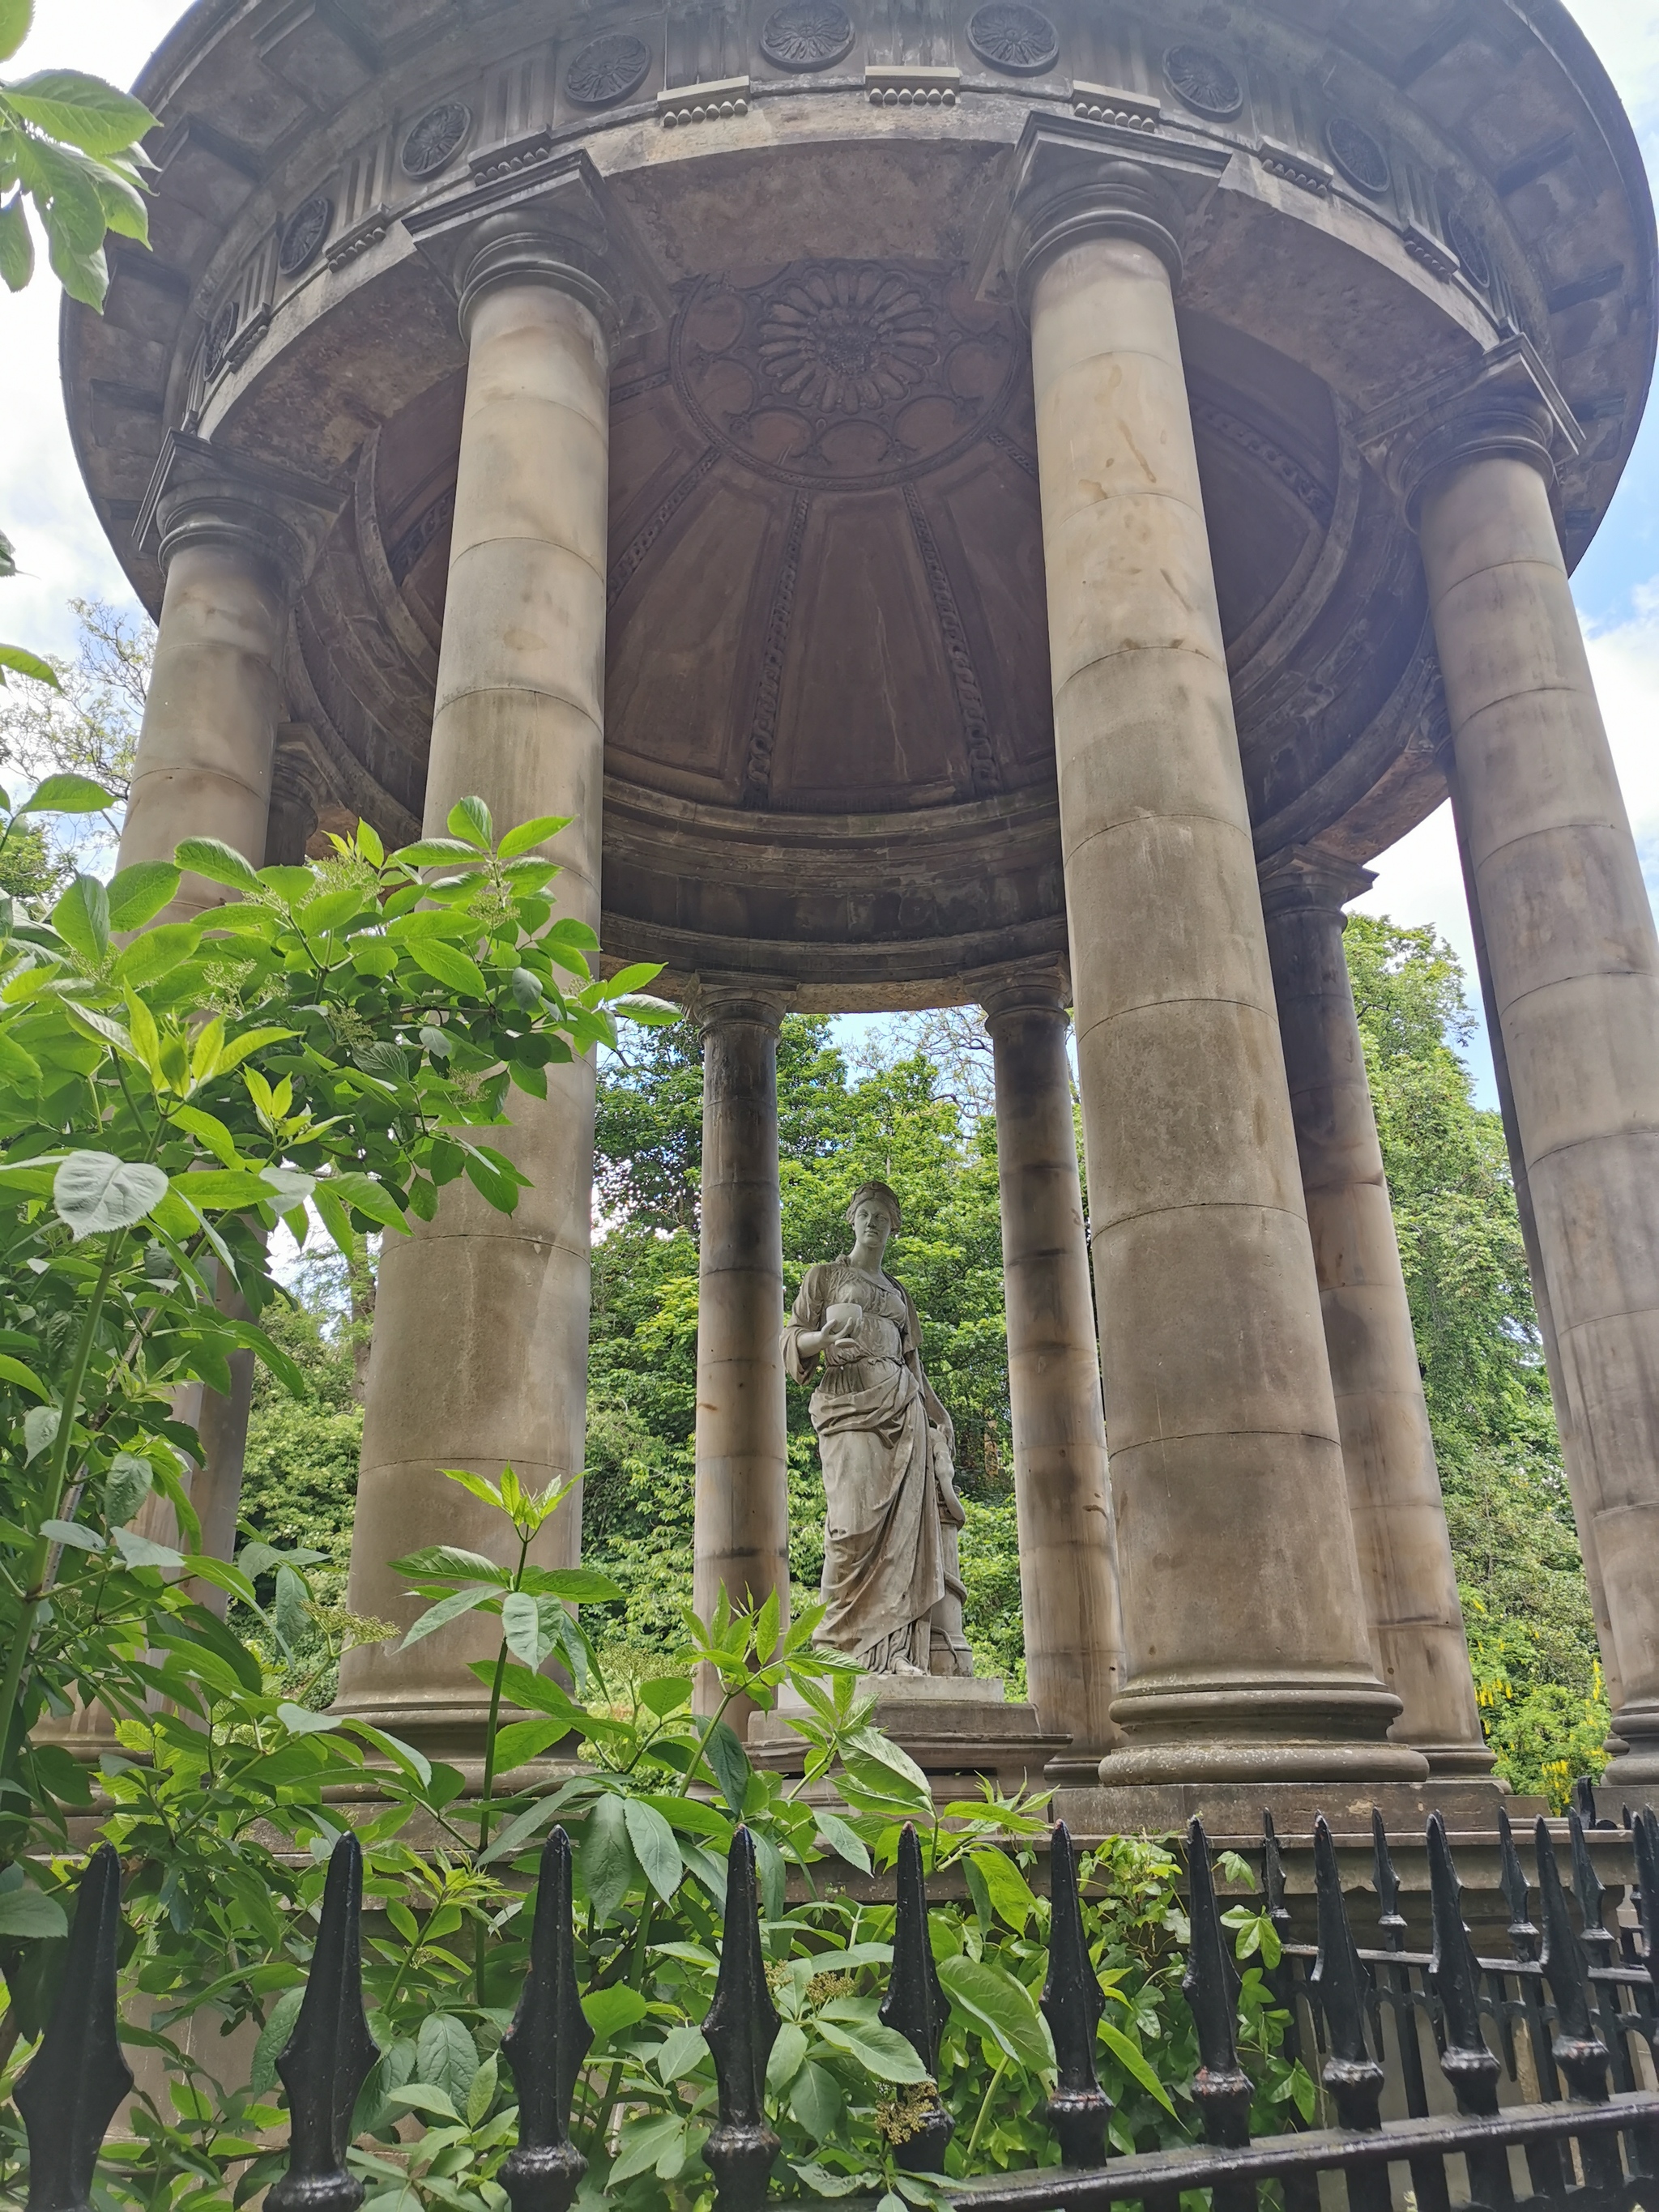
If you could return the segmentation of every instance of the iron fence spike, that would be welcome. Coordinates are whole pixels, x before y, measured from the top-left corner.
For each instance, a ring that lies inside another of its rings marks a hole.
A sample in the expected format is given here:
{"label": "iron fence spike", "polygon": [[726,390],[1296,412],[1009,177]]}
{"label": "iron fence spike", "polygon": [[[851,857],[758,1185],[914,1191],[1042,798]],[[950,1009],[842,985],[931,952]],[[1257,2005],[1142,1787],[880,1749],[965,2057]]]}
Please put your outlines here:
{"label": "iron fence spike", "polygon": [[1091,1962],[1084,1925],[1075,1851],[1067,1826],[1060,1821],[1054,1829],[1051,1847],[1051,1920],[1048,1974],[1039,2002],[1051,2032],[1057,2063],[1057,2087],[1046,2109],[1046,2117],[1061,2146],[1063,2164],[1071,2168],[1090,2167],[1103,2161],[1112,2106],[1099,2085],[1095,2060],[1098,2026],[1105,2008],[1105,1996]]}
{"label": "iron fence spike", "polygon": [[572,1854],[568,1835],[562,1826],[554,1828],[542,1851],[528,1972],[520,2002],[500,2049],[512,2072],[520,2105],[517,2146],[503,2163],[498,2177],[515,2212],[568,2212],[588,2163],[569,2141],[568,2128],[574,2089],[593,2037],[580,2003],[575,1966]]}
{"label": "iron fence spike", "polygon": [[15,2084],[12,2097],[26,2124],[31,2165],[27,2212],[88,2212],[100,2148],[117,2109],[133,2087],[133,2076],[121,2053],[117,2012],[117,1966],[120,1932],[121,1862],[107,1842],[94,1853],[80,1879],[61,1982],[42,2043]]}
{"label": "iron fence spike", "polygon": [[1506,1809],[1499,1803],[1498,1813],[1500,1852],[1500,1885],[1510,1917],[1508,1932],[1513,1953],[1518,1960],[1529,1963],[1537,1960],[1540,1937],[1528,1912],[1528,1887]]}
{"label": "iron fence spike", "polygon": [[1399,1910],[1401,1884],[1391,1857],[1383,1817],[1379,1808],[1372,1807],[1372,1824],[1374,1883],[1378,1902],[1378,1924],[1389,1950],[1404,1950],[1408,1927]]}
{"label": "iron fence spike", "polygon": [[1380,2098],[1384,2081],[1384,2069],[1372,2058],[1365,2029],[1371,1989],[1353,1938],[1341,1887],[1334,1839],[1322,1814],[1315,1822],[1318,1952],[1310,1978],[1325,2021],[1330,2052],[1321,2078],[1334,2099],[1342,2126],[1369,2132],[1380,2127]]}
{"label": "iron fence spike", "polygon": [[1427,1824],[1427,1839],[1433,1931],[1429,1979],[1441,2008],[1444,2046],[1441,2053],[1441,2069],[1455,2095],[1460,2111],[1471,2114],[1492,2114],[1497,2112],[1499,2063],[1487,2047],[1482,2033],[1476,1960],[1462,1912],[1462,1890],[1441,1814],[1435,1813]]}
{"label": "iron fence spike", "polygon": [[1577,2094],[1590,2103],[1605,2101],[1608,2094],[1609,2051],[1594,2031],[1589,2008],[1589,1990],[1585,1955],[1571,1923],[1547,1822],[1540,1817],[1535,1832],[1542,1936],[1541,1963],[1556,2009],[1557,2032],[1553,2045],[1553,2057]]}
{"label": "iron fence spike", "polygon": [[1636,1817],[1633,1832],[1633,1847],[1638,1881],[1633,1902],[1638,1912],[1644,1943],[1645,1957],[1643,1961],[1656,1990],[1659,1990],[1659,1823],[1650,1805],[1646,1807]]}
{"label": "iron fence spike", "polygon": [[1249,2142],[1249,2119],[1253,2086],[1237,2063],[1237,2021],[1239,1980],[1220,1917],[1206,1834],[1200,1820],[1194,1818],[1188,1830],[1188,1866],[1191,1929],[1188,1966],[1181,1986],[1196,2027],[1200,2063],[1192,2087],[1209,2142],[1223,2148],[1242,2148]]}
{"label": "iron fence spike", "polygon": [[1285,1887],[1281,1850],[1271,1810],[1263,1809],[1263,1893],[1269,1917],[1276,1926],[1289,1917],[1285,1902]]}
{"label": "iron fence spike", "polygon": [[781,2144],[766,2123],[764,2103],[766,2069],[781,2025],[767,1979],[761,1929],[754,1839],[746,1827],[738,1827],[730,1848],[722,1948],[715,1997],[702,2029],[714,2058],[718,2086],[718,2123],[706,2142],[702,2156],[716,2179],[715,2212],[759,2212]]}
{"label": "iron fence spike", "polygon": [[331,1855],[320,1918],[303,2002],[293,2034],[276,2062],[276,2070],[289,2094],[290,2118],[289,2163],[286,2172],[266,2194],[267,2212],[356,2212],[365,2190],[344,2168],[351,2123],[359,2094],[380,2052],[368,2027],[362,1998],[361,1960],[362,1850],[356,1834],[349,1830],[338,1838]]}
{"label": "iron fence spike", "polygon": [[1576,1806],[1569,1814],[1569,1832],[1573,1891],[1578,1904],[1587,1940],[1593,1944],[1606,1942],[1607,1936],[1604,1921],[1605,1889],[1597,1873],[1586,1839],[1586,1823]]}
{"label": "iron fence spike", "polygon": [[921,1848],[915,1826],[907,1822],[901,1835],[896,1871],[896,1896],[891,1979],[879,2015],[883,2024],[905,2037],[927,2071],[932,2089],[917,2100],[926,2107],[915,2113],[911,2133],[894,2148],[896,2161],[905,2171],[942,2174],[945,2151],[956,2126],[938,2094],[939,2047],[951,2008],[937,1972],[928,1935],[928,1908]]}

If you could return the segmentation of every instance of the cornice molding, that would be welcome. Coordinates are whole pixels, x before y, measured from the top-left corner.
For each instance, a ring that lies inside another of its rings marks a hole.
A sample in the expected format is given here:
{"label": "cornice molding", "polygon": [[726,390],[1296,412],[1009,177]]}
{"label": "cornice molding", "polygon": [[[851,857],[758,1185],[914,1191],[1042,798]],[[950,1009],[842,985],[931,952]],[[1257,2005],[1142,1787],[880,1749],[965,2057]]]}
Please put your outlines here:
{"label": "cornice molding", "polygon": [[1288,848],[1261,866],[1259,878],[1264,915],[1269,918],[1297,910],[1332,914],[1345,924],[1344,907],[1374,886],[1376,875],[1352,860],[1313,843]]}
{"label": "cornice molding", "polygon": [[1501,456],[1522,459],[1537,469],[1554,491],[1558,471],[1584,451],[1585,433],[1529,339],[1518,335],[1493,348],[1473,370],[1449,372],[1407,390],[1359,421],[1355,432],[1361,449],[1398,498],[1410,526],[1415,529],[1425,488],[1435,475],[1478,459]]}
{"label": "cornice molding", "polygon": [[134,544],[154,549],[164,570],[175,552],[186,544],[216,541],[253,550],[276,568],[289,596],[299,590],[346,497],[343,490],[273,461],[216,446],[185,431],[167,431],[132,530]]}

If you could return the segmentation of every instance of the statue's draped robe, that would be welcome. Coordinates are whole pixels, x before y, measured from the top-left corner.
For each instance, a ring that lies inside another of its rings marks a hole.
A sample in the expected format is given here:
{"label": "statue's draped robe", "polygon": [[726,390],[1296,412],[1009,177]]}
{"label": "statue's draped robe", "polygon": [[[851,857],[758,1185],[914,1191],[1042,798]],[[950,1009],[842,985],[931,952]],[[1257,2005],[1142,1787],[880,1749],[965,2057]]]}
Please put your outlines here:
{"label": "statue's draped robe", "polygon": [[[951,1419],[925,1379],[920,1359],[921,1328],[915,1305],[902,1287],[839,1261],[814,1266],[807,1271],[782,1339],[787,1371],[798,1384],[818,1378],[810,1410],[819,1442],[828,1506],[822,1595],[828,1610],[815,1640],[854,1657],[867,1672],[890,1672],[904,1661],[926,1671],[930,1666],[933,1612],[945,1595],[945,1554],[929,1435],[930,1420],[952,1439]],[[831,1305],[857,1305],[864,1316],[854,1353],[803,1358],[799,1346],[802,1334],[822,1330]]]}

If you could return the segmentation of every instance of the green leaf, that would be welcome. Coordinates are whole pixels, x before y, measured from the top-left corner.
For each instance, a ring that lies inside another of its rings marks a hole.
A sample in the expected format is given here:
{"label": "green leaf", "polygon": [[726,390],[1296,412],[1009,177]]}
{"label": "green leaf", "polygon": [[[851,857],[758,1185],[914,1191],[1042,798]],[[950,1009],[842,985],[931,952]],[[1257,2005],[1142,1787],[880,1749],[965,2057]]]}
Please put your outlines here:
{"label": "green leaf", "polygon": [[499,1589],[485,1587],[458,1591],[434,1603],[413,1623],[398,1649],[404,1651],[459,1618],[472,1611],[485,1601],[500,1596]]}
{"label": "green leaf", "polygon": [[653,2063],[659,2079],[667,2086],[691,2074],[709,2055],[709,2047],[700,2027],[687,2023],[671,2031],[655,2053]]}
{"label": "green leaf", "polygon": [[27,1389],[41,1401],[48,1400],[50,1395],[48,1388],[32,1370],[10,1354],[0,1354],[0,1380]]}
{"label": "green leaf", "polygon": [[54,1209],[78,1242],[88,1236],[129,1227],[145,1218],[167,1194],[168,1180],[160,1169],[145,1163],[125,1163],[105,1152],[88,1152],[72,1153],[58,1169],[53,1183]]}
{"label": "green leaf", "polygon": [[250,1169],[201,1169],[183,1171],[171,1178],[171,1188],[199,1210],[242,1209],[271,1200],[273,1194],[258,1173]]}
{"label": "green leaf", "polygon": [[458,839],[425,838],[399,849],[392,855],[392,862],[409,867],[435,866],[453,863],[477,864],[477,849],[470,843]]}
{"label": "green leaf", "polygon": [[58,1518],[50,1518],[41,1522],[40,1533],[52,1542],[74,1549],[96,1553],[106,1549],[105,1540],[81,1524]]}
{"label": "green leaf", "polygon": [[570,1733],[557,1719],[539,1718],[513,1723],[498,1729],[495,1738],[496,1776],[512,1771],[517,1766],[538,1757],[551,1746]]}
{"label": "green leaf", "polygon": [[589,1819],[579,1854],[580,1872],[598,1923],[604,1926],[620,1907],[638,1871],[629,1838],[623,1801],[609,1793],[599,1799]]}
{"label": "green leaf", "polygon": [[[796,2076],[788,2095],[791,2112],[807,2134],[817,2142],[823,2142],[837,2130],[844,2108],[844,2100],[836,2079],[824,2069],[809,2061]],[[854,2177],[848,2191],[860,2187],[860,2178]]]}
{"label": "green leaf", "polygon": [[846,1861],[867,1875],[872,1869],[868,1849],[849,1823],[836,1814],[815,1808],[815,1817],[818,1835],[823,1844]]}
{"label": "green leaf", "polygon": [[285,1701],[279,1704],[277,1716],[290,1734],[298,1736],[335,1732],[341,1724],[331,1714],[315,1712]]}
{"label": "green leaf", "polygon": [[487,850],[491,847],[494,833],[490,811],[482,799],[473,796],[462,799],[450,810],[446,824],[453,836],[476,849]]}
{"label": "green leaf", "polygon": [[111,912],[105,887],[100,879],[78,872],[52,911],[53,927],[88,968],[100,968],[110,950]]}
{"label": "green leaf", "polygon": [[960,1955],[938,1961],[939,1978],[955,2007],[1009,2058],[1035,2073],[1052,2073],[1055,2063],[1047,2026],[1026,1988],[1011,1974],[989,1961]]}
{"label": "green leaf", "polygon": [[108,911],[111,927],[123,933],[141,928],[165,908],[177,893],[183,872],[170,862],[154,860],[137,863],[118,872],[107,886]]}
{"label": "green leaf", "polygon": [[104,1506],[106,1521],[112,1527],[120,1527],[131,1521],[154,1486],[154,1471],[149,1461],[127,1451],[118,1451],[113,1457],[104,1484]]}
{"label": "green leaf", "polygon": [[617,2157],[611,2167],[607,2183],[607,2194],[626,2181],[656,2166],[659,2160],[672,2154],[684,2139],[686,2122],[682,2115],[673,2114],[629,2121],[623,2127]]}
{"label": "green leaf", "polygon": [[419,2079],[446,2094],[458,2112],[463,2108],[480,2062],[472,2038],[465,2024],[453,2014],[435,2014],[422,2021],[416,2040],[416,2068]]}
{"label": "green leaf", "polygon": [[807,2057],[809,2039],[804,2029],[793,2023],[786,2023],[778,2032],[766,2069],[766,2087],[773,2095],[781,2094],[795,2078]]}
{"label": "green leaf", "polygon": [[62,1417],[59,1407],[51,1405],[41,1405],[29,1409],[24,1417],[25,1463],[30,1463],[55,1441]]}
{"label": "green leaf", "polygon": [[184,1554],[173,1547],[155,1542],[130,1529],[117,1528],[112,1532],[112,1540],[130,1568],[153,1567],[167,1571],[183,1567]]}
{"label": "green leaf", "polygon": [[583,1568],[556,1570],[526,1568],[521,1580],[522,1588],[538,1596],[550,1596],[579,1605],[622,1601],[626,1595],[620,1586],[595,1569]]}
{"label": "green leaf", "polygon": [[0,1032],[0,1080],[26,1089],[31,1088],[41,1080],[41,1070],[38,1062],[21,1044],[6,1034]]}
{"label": "green leaf", "polygon": [[541,1640],[541,1621],[535,1598],[521,1590],[507,1594],[501,1601],[503,1632],[510,1651],[528,1668],[536,1669],[544,1656]]}
{"label": "green leaf", "polygon": [[489,1581],[506,1588],[513,1579],[510,1571],[486,1555],[454,1546],[427,1546],[392,1563],[392,1571],[421,1580],[456,1577],[467,1581]]}
{"label": "green leaf", "polygon": [[155,125],[155,118],[141,102],[100,79],[70,70],[47,70],[5,88],[6,103],[20,116],[51,137],[97,158],[114,155],[137,143]]}
{"label": "green leaf", "polygon": [[[204,1110],[188,1104],[173,1108],[171,1116],[173,1124],[192,1136],[227,1169],[238,1172],[247,1172],[236,1151],[234,1141],[223,1122]],[[145,1042],[141,1024],[148,1012],[140,1000],[133,1002],[137,1010],[133,1018],[135,1042],[143,1048]]]}
{"label": "green leaf", "polygon": [[256,2043],[251,2066],[250,2087],[256,2096],[264,2096],[277,2081],[276,2062],[294,2033],[305,1995],[304,1984],[283,1991],[276,2000]]}
{"label": "green leaf", "polygon": [[1099,2035],[1132,2077],[1174,2117],[1175,2109],[1167,2092],[1143,2054],[1130,2039],[1109,2021],[1103,2020],[1099,2026]]}
{"label": "green leaf", "polygon": [[836,2008],[832,2005],[818,2014],[815,2023],[818,2033],[831,2047],[853,2056],[877,2079],[899,2083],[915,2083],[928,2078],[927,2069],[905,2036],[872,2020],[831,2018]]}
{"label": "green leaf", "polygon": [[23,1887],[0,1892],[0,1936],[15,1939],[58,1940],[67,1937],[69,1929],[67,1916],[58,1901],[32,1887]]}
{"label": "green leaf", "polygon": [[[9,670],[57,690],[62,690],[56,671],[42,658],[21,647],[0,645],[0,684],[4,684],[4,672]],[[14,245],[17,228],[21,225],[25,242],[29,242],[27,227],[19,207],[15,204],[5,211],[6,222],[0,228],[0,275],[5,275],[4,258],[8,258],[13,268],[18,264]],[[9,258],[4,256],[4,250],[9,243],[14,247]],[[21,287],[10,283],[8,276],[9,289],[16,290]]]}
{"label": "green leaf", "polygon": [[183,840],[175,849],[174,860],[181,868],[216,883],[246,893],[258,893],[261,888],[259,877],[246,858],[224,842],[212,837],[193,837]]}
{"label": "green leaf", "polygon": [[640,1799],[629,1797],[623,1802],[627,1831],[634,1852],[650,1885],[665,1903],[671,1901],[684,1875],[684,1862],[672,1828],[662,1814]]}
{"label": "green leaf", "polygon": [[476,963],[458,947],[439,939],[422,937],[407,941],[407,950],[419,968],[449,989],[479,999],[488,998],[489,988],[485,977]]}
{"label": "green leaf", "polygon": [[970,1862],[983,1881],[991,1909],[1018,1935],[1022,1934],[1036,1911],[1036,1901],[1020,1871],[1007,1853],[993,1846],[970,1853]]}
{"label": "green leaf", "polygon": [[320,1202],[325,1193],[336,1200],[343,1202],[378,1224],[409,1234],[408,1218],[394,1197],[374,1177],[361,1173],[349,1171],[333,1174],[316,1184],[313,1195]]}
{"label": "green leaf", "polygon": [[508,861],[531,851],[533,848],[547,842],[568,827],[572,817],[548,816],[528,820],[517,825],[504,835],[498,848],[498,858],[503,861]]}
{"label": "green leaf", "polygon": [[734,1817],[742,1818],[746,1791],[752,1770],[741,1742],[728,1723],[719,1719],[712,1723],[704,1736],[704,1747],[708,1763]]}
{"label": "green leaf", "polygon": [[476,2128],[481,2124],[488,2114],[495,2100],[498,2084],[498,2060],[493,2052],[478,2069],[468,2090],[464,2110],[468,2126]]}
{"label": "green leaf", "polygon": [[116,805],[112,795],[94,780],[77,774],[64,773],[47,776],[27,800],[16,809],[17,815],[40,812],[84,814],[100,811]]}
{"label": "green leaf", "polygon": [[582,2001],[582,2008],[590,2026],[593,2029],[596,2040],[601,2042],[634,2026],[646,2016],[649,2008],[647,2000],[636,1990],[618,1984],[590,1992]]}
{"label": "green leaf", "polygon": [[21,47],[27,35],[33,21],[33,0],[0,0],[0,61],[9,60]]}

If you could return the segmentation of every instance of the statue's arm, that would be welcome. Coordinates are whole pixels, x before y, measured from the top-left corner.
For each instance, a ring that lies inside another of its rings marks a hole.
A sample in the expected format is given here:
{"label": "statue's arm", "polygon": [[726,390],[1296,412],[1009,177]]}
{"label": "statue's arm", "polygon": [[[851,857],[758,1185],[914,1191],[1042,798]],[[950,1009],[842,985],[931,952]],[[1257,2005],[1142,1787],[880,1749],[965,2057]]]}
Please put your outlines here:
{"label": "statue's arm", "polygon": [[790,1380],[804,1386],[813,1379],[819,1364],[819,1342],[823,1328],[825,1301],[823,1294],[824,1271],[821,1265],[808,1268],[783,1331],[782,1347],[786,1372]]}

